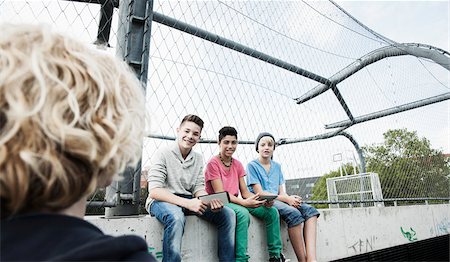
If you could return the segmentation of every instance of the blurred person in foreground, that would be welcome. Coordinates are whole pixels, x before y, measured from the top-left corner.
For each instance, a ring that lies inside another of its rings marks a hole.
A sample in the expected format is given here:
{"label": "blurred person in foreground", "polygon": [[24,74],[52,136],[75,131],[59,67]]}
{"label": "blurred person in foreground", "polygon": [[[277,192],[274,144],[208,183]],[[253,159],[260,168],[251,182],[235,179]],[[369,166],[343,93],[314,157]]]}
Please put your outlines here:
{"label": "blurred person in foreground", "polygon": [[71,260],[104,261],[108,260],[157,261],[149,254],[146,242],[138,236],[125,236],[115,237],[104,235],[98,228],[84,220],[87,198],[96,188],[108,186],[114,177],[124,170],[127,165],[136,165],[139,159],[144,128],[144,95],[139,82],[126,64],[113,57],[82,44],[78,41],[53,32],[49,27],[30,25],[0,25],[1,36],[0,41],[0,147],[1,261],[25,260],[30,261],[45,260],[58,261]]}

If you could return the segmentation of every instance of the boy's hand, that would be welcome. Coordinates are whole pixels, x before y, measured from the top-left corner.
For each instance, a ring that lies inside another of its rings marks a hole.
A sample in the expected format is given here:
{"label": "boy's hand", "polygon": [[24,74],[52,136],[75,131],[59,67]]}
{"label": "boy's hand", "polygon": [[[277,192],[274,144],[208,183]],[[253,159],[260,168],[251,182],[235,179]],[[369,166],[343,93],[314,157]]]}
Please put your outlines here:
{"label": "boy's hand", "polygon": [[288,197],[288,201],[287,203],[292,206],[296,208],[300,207],[300,206],[302,203],[302,198],[300,196],[294,195],[292,195]]}
{"label": "boy's hand", "polygon": [[199,199],[195,198],[193,198],[188,200],[186,207],[188,209],[200,215],[201,215],[206,211],[207,207],[207,205]]}
{"label": "boy's hand", "polygon": [[210,201],[209,206],[212,212],[219,212],[224,206],[221,200],[217,199],[214,199]]}
{"label": "boy's hand", "polygon": [[274,202],[274,200],[270,200],[272,201],[267,201],[264,203],[264,207],[265,206],[269,208],[273,206]]}
{"label": "boy's hand", "polygon": [[244,206],[247,207],[255,208],[259,207],[267,202],[265,201],[267,200],[263,200],[261,201],[256,199],[259,197],[259,194],[256,194],[244,200]]}

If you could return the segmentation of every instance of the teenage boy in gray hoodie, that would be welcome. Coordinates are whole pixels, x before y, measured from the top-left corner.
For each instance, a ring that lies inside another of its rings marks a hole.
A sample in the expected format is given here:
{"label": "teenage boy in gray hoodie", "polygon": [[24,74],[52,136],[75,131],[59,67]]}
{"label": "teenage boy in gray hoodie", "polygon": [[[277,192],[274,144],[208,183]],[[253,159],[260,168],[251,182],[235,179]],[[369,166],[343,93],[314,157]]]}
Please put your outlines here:
{"label": "teenage boy in gray hoodie", "polygon": [[177,141],[170,146],[157,151],[151,160],[150,168],[148,170],[148,184],[149,196],[145,207],[151,215],[156,217],[164,226],[163,249],[163,261],[177,262],[181,260],[181,246],[186,218],[185,214],[194,213],[199,217],[217,225],[219,233],[219,238],[218,256],[220,261],[235,261],[235,228],[236,222],[235,213],[229,208],[224,206],[220,200],[213,200],[208,206],[196,197],[206,195],[203,171],[203,157],[192,149],[199,140],[204,123],[202,119],[195,115],[186,115],[177,129]]}

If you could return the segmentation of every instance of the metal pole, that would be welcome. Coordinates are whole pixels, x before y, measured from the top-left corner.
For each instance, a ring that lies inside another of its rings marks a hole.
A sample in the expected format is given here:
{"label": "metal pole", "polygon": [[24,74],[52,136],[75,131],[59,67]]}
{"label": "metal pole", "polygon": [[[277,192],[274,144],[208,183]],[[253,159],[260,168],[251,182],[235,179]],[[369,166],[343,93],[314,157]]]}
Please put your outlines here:
{"label": "metal pole", "polygon": [[102,45],[110,47],[109,42],[113,13],[114,9],[119,7],[119,0],[67,0],[65,1],[79,2],[93,4],[101,4],[100,13],[100,21],[98,27],[98,32],[96,41],[93,43],[96,45]]}
{"label": "metal pole", "polygon": [[109,43],[109,39],[111,30],[112,20],[115,2],[114,4],[112,0],[107,0],[101,5],[100,14],[100,20],[98,28],[97,40],[93,44],[99,45],[103,45],[109,47],[110,47]]}
{"label": "metal pole", "polygon": [[[118,45],[116,50],[116,54],[129,64],[133,68],[145,91],[146,89],[148,70],[148,63],[153,6],[153,0],[122,0],[119,9],[119,21],[117,38]],[[109,207],[105,208],[105,217],[139,215],[140,193],[141,161],[140,161],[136,168],[128,167],[122,175],[123,179],[112,183],[106,190],[105,198],[107,202],[115,203],[116,207]]]}
{"label": "metal pole", "polygon": [[334,85],[338,84],[363,68],[369,65],[385,58],[397,56],[410,55],[417,57],[421,57],[430,59],[441,66],[450,71],[450,54],[446,51],[432,46],[416,43],[406,43],[404,44],[397,44],[394,46],[388,46],[377,49],[365,55],[349,65],[331,77],[329,78],[330,84],[323,83],[310,90],[300,97],[295,99],[298,105],[299,104],[303,103],[327,91]]}
{"label": "metal pole", "polygon": [[344,131],[340,132],[339,135],[341,135],[349,139],[354,146],[358,154],[360,162],[360,173],[366,173],[366,165],[364,156],[362,150],[359,146],[359,145],[352,135]]}
{"label": "metal pole", "polygon": [[256,50],[233,41],[212,33],[205,30],[186,23],[164,15],[156,12],[154,12],[153,17],[153,21],[160,23],[173,28],[195,36],[233,50],[250,56],[252,57],[279,67],[308,78],[320,83],[328,85],[332,83],[328,79],[323,77],[291,64]]}
{"label": "metal pole", "polygon": [[[366,172],[365,160],[363,155],[362,151],[357,142],[353,137],[353,136],[348,133],[344,131],[339,134],[347,138],[351,141],[355,148],[358,154],[360,161],[360,167],[361,169],[359,173],[360,173],[360,198],[361,201],[364,201],[364,194],[362,193],[364,190],[363,179],[362,174]],[[363,207],[363,203],[360,203],[360,206]]]}
{"label": "metal pole", "polygon": [[355,117],[353,121],[351,120],[346,120],[326,125],[325,126],[326,129],[348,127],[352,125],[383,117],[394,114],[425,106],[436,103],[444,101],[450,99],[450,92],[448,92],[437,96],[431,97],[413,102],[395,107],[387,109],[357,117]]}

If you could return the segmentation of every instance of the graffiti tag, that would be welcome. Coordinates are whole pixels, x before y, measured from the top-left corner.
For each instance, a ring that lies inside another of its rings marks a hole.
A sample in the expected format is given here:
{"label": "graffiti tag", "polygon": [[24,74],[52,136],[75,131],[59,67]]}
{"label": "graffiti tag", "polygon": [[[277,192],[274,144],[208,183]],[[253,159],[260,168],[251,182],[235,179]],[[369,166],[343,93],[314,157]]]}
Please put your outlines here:
{"label": "graffiti tag", "polygon": [[446,219],[441,220],[441,222],[437,223],[431,228],[430,229],[430,233],[432,234],[436,233],[437,236],[442,235],[449,234],[450,232],[450,222],[447,217]]}
{"label": "graffiti tag", "polygon": [[416,241],[417,240],[416,236],[416,232],[414,231],[412,227],[410,227],[410,231],[406,231],[406,233],[401,226],[400,228],[402,233],[404,237],[408,239],[408,240],[412,242],[412,241]]}
{"label": "graffiti tag", "polygon": [[359,239],[352,245],[348,247],[348,249],[352,249],[357,254],[365,252],[369,252],[373,250],[373,245],[374,247],[376,237],[375,236],[371,236],[371,237],[363,239]]}
{"label": "graffiti tag", "polygon": [[[154,254],[156,258],[156,259],[161,260],[163,258],[163,254],[162,251],[158,251],[160,252],[155,252],[155,254]],[[156,251],[155,248],[151,247],[148,247],[148,252],[151,254],[153,254],[154,251]]]}

